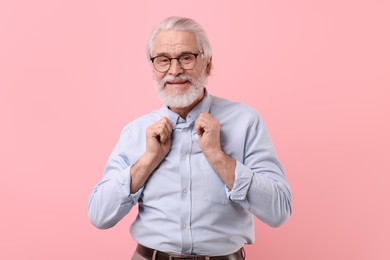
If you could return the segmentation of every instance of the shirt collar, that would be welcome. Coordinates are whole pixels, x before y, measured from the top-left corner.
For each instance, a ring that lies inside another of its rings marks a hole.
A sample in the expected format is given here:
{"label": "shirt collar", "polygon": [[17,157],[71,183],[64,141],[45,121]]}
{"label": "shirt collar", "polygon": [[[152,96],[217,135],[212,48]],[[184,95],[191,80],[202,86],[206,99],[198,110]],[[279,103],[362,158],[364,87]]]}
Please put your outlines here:
{"label": "shirt collar", "polygon": [[[185,121],[187,125],[193,125],[200,114],[204,112],[208,112],[210,111],[211,103],[211,96],[209,95],[207,90],[205,88],[205,93],[203,98],[200,103],[189,112]],[[160,109],[162,115],[168,118],[168,119],[171,123],[174,130],[176,127],[176,125],[184,121],[179,115],[171,110],[166,106],[165,106]]]}

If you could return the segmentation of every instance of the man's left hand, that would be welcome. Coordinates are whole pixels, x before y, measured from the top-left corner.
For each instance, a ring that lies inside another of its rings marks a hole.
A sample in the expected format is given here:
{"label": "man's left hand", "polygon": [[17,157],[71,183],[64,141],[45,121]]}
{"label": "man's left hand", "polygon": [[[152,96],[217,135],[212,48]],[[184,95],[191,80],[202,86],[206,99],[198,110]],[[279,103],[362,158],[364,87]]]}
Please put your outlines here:
{"label": "man's left hand", "polygon": [[222,151],[220,143],[220,123],[207,112],[202,112],[198,117],[195,123],[195,129],[199,137],[199,145],[206,157],[213,156]]}
{"label": "man's left hand", "polygon": [[235,173],[236,161],[232,158],[225,154],[221,147],[220,140],[220,123],[208,113],[204,112],[205,113],[201,113],[195,123],[195,129],[199,137],[199,145],[206,159],[230,190],[233,188],[235,179]]}

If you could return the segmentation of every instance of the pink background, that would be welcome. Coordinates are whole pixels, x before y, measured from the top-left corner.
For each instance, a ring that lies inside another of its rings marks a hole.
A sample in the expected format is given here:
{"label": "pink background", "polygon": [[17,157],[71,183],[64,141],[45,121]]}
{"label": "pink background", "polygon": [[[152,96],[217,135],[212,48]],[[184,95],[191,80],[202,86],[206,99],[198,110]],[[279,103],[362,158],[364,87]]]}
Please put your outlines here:
{"label": "pink background", "polygon": [[269,129],[292,188],[293,198],[293,216],[282,228],[272,229],[256,220],[257,244],[246,247],[249,259],[389,259],[390,209],[389,203],[390,87],[390,5],[388,0],[346,0],[314,1],[310,0],[240,1],[177,1],[14,0],[0,2],[0,200],[1,206],[0,259],[130,259],[135,245],[127,231],[135,216],[135,210],[111,230],[101,231],[90,225],[87,216],[87,201],[92,188],[99,180],[108,157],[124,125],[135,118],[162,105],[153,86],[150,66],[145,59],[145,45],[153,26],[168,15],[180,15],[195,18],[206,28],[214,49],[214,71],[208,86],[210,93],[248,104],[261,113]]}

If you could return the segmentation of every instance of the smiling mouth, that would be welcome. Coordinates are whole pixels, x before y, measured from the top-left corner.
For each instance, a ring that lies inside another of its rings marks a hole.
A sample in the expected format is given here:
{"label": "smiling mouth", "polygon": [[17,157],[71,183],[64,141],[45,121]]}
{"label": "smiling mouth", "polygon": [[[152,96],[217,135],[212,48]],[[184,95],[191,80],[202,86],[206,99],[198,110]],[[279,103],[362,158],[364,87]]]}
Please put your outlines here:
{"label": "smiling mouth", "polygon": [[188,81],[170,81],[165,84],[184,84],[190,82]]}

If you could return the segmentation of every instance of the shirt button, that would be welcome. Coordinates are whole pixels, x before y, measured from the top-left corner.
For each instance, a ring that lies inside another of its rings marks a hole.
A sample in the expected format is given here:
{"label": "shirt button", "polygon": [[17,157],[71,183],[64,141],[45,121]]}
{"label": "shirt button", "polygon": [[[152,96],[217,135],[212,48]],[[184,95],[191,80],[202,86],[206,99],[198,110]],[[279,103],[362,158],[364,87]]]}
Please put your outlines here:
{"label": "shirt button", "polygon": [[187,194],[187,189],[183,189],[183,193],[186,194]]}
{"label": "shirt button", "polygon": [[184,161],[187,159],[187,155],[183,155],[182,158],[183,162]]}
{"label": "shirt button", "polygon": [[187,225],[186,224],[182,224],[182,229],[186,229]]}

